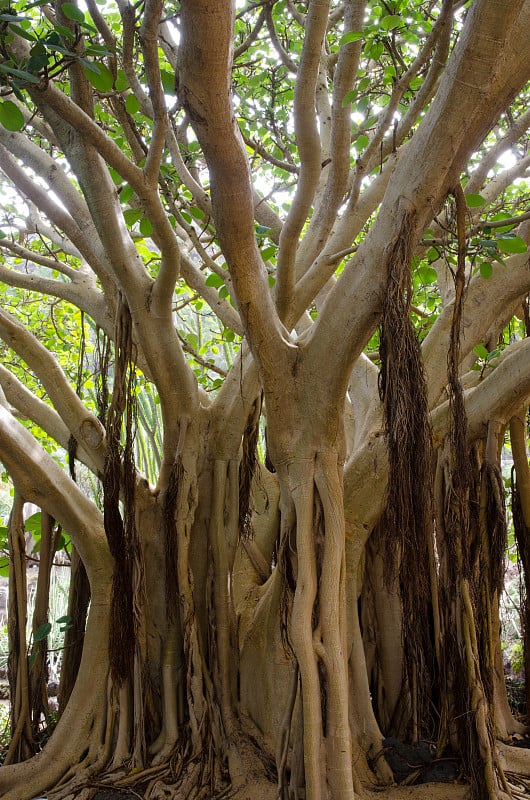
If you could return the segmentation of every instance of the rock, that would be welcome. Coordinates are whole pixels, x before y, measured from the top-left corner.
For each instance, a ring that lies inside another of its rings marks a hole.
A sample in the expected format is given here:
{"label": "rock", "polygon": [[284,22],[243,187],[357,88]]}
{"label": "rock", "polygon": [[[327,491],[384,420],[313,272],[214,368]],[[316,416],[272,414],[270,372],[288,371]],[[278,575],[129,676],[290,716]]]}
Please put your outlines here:
{"label": "rock", "polygon": [[389,737],[383,741],[384,754],[387,762],[392,770],[395,779],[397,783],[402,782],[408,775],[417,770],[425,767],[431,764],[432,758],[429,743],[422,741],[415,745],[411,745],[403,743],[393,737]]}

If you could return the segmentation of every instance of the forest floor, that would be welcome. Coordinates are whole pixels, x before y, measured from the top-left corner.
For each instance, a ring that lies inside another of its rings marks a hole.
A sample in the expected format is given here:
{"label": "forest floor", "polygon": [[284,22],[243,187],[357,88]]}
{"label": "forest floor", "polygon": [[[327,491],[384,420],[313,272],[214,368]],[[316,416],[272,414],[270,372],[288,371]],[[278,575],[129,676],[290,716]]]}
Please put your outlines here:
{"label": "forest floor", "polygon": [[[439,783],[432,783],[413,786],[382,787],[379,791],[366,791],[365,800],[467,800],[467,787],[463,785]],[[249,786],[239,789],[236,793],[225,795],[227,800],[277,800],[277,787],[269,783],[260,783],[253,786]],[[138,800],[139,795],[108,790],[98,792],[92,800]],[[175,798],[175,800],[185,800],[185,798]]]}
{"label": "forest floor", "polygon": [[[442,783],[432,783],[413,786],[405,786],[383,787],[377,791],[366,791],[363,800],[465,800],[468,796],[468,786]],[[264,784],[259,786],[248,787],[231,796],[231,800],[277,800],[277,787],[270,784]],[[123,800],[123,795],[121,798],[108,796],[100,800]]]}

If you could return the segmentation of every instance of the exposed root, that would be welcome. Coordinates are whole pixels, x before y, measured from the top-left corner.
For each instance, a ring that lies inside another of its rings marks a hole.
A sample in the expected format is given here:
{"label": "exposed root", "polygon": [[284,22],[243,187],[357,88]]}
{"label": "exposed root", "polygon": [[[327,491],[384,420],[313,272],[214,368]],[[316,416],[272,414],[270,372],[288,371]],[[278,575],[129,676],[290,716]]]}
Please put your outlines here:
{"label": "exposed root", "polygon": [[295,703],[299,688],[299,674],[298,665],[295,663],[291,679],[291,684],[288,701],[278,741],[276,761],[278,777],[278,800],[282,800],[288,790],[286,776],[286,767],[289,748],[289,743],[290,733]]}
{"label": "exposed root", "polygon": [[505,774],[513,798],[519,798],[522,800],[526,800],[530,795],[530,778],[516,773],[506,772]]}

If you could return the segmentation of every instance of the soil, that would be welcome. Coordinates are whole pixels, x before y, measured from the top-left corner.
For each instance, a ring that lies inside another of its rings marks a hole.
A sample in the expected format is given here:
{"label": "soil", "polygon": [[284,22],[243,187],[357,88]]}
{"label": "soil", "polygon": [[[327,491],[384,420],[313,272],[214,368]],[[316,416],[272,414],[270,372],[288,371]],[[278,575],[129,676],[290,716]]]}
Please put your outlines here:
{"label": "soil", "polygon": [[[451,784],[436,784],[432,783],[408,787],[382,787],[380,791],[371,791],[365,793],[365,800],[467,800],[467,786]],[[231,800],[277,800],[277,787],[270,784],[265,784],[258,786],[245,788],[232,796]],[[104,800],[121,800],[117,797],[110,797]]]}
{"label": "soil", "polygon": [[113,791],[100,791],[94,796],[93,800],[138,800],[138,796],[128,793]]}
{"label": "soil", "polygon": [[[407,787],[385,787],[377,792],[367,792],[365,800],[467,800],[467,786],[452,784],[437,784],[433,783]],[[225,796],[231,800],[276,800],[277,794],[276,786],[266,783],[262,783],[254,786],[248,786],[239,790],[235,794]],[[98,792],[92,800],[138,800],[140,796],[116,791],[107,790]],[[175,798],[175,800],[185,800],[185,798]]]}

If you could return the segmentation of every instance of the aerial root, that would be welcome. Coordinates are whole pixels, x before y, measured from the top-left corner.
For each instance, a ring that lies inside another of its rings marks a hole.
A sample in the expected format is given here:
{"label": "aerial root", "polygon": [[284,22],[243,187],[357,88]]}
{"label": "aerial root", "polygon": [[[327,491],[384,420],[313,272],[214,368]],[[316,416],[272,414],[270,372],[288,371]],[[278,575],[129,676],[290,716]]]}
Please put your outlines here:
{"label": "aerial root", "polygon": [[497,749],[499,756],[499,761],[505,774],[511,776],[517,776],[518,779],[528,781],[530,778],[530,754],[528,749],[511,746],[497,740]]}
{"label": "aerial root", "polygon": [[507,772],[505,775],[513,798],[524,800],[530,796],[530,778],[516,773]]}

